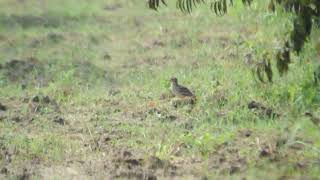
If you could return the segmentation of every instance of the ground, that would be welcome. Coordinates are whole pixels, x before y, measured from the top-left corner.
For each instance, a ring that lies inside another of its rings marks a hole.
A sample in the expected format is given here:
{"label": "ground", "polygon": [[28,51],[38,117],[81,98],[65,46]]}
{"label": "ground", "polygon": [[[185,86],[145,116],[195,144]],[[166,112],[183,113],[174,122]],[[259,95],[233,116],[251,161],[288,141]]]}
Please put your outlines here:
{"label": "ground", "polygon": [[[291,26],[291,15],[280,10],[275,14],[269,13],[263,1],[258,1],[249,8],[236,3],[226,16],[217,17],[204,5],[188,16],[175,9],[174,4],[157,12],[148,9],[144,1],[60,0],[51,1],[23,0],[2,0],[0,4],[0,172],[0,179],[282,179],[317,179],[320,174],[320,129],[304,114],[307,110],[319,116],[320,90],[313,82],[313,72],[320,59],[320,30],[314,27],[312,36],[300,56],[293,54],[293,62],[288,73],[281,77],[276,71],[274,55]],[[170,94],[169,81],[172,76],[178,77],[179,82],[194,92],[197,98],[196,104],[181,103]],[[261,83],[253,72],[265,53],[270,54],[275,71],[273,83]]]}

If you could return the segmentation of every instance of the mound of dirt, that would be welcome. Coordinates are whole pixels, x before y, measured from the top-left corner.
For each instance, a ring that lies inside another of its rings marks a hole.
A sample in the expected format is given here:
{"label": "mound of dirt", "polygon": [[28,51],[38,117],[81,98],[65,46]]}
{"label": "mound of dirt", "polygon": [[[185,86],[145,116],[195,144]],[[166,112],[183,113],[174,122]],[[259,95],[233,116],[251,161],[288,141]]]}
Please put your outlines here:
{"label": "mound of dirt", "polygon": [[143,179],[154,180],[165,177],[169,178],[173,175],[177,175],[177,166],[173,165],[168,161],[159,159],[158,157],[152,156],[145,158],[139,158],[139,156],[131,152],[126,150],[126,151],[119,152],[113,156],[114,158],[110,161],[105,162],[105,170],[109,172],[109,174],[113,176],[112,178],[119,179],[117,178],[124,179]]}
{"label": "mound of dirt", "polygon": [[26,98],[25,97],[24,101],[28,102],[30,110],[30,112],[35,113],[39,113],[44,114],[44,113],[48,114],[49,113],[60,112],[60,109],[58,104],[54,99],[49,97],[50,96],[39,94],[35,95],[30,99]]}
{"label": "mound of dirt", "polygon": [[3,77],[6,82],[17,83],[21,84],[22,86],[31,85],[36,85],[41,87],[46,86],[47,86],[49,81],[51,79],[49,74],[45,72],[45,66],[35,58],[29,58],[25,60],[19,60],[15,59],[8,61],[2,65],[1,66],[1,72],[3,75]]}

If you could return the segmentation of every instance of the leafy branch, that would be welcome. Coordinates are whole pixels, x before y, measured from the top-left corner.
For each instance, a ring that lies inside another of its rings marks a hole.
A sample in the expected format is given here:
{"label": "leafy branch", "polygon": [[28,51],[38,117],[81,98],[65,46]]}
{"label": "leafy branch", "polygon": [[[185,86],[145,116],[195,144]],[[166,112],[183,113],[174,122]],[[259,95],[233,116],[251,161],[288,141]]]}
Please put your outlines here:
{"label": "leafy branch", "polygon": [[[294,27],[292,32],[290,32],[290,38],[285,40],[283,48],[277,52],[276,56],[277,64],[277,68],[281,75],[285,74],[288,70],[288,66],[291,61],[290,56],[291,50],[299,54],[311,33],[312,27],[314,22],[319,21],[320,17],[320,0],[269,0],[268,10],[275,11],[277,6],[282,8],[289,12],[296,14],[296,17],[293,21],[293,25]],[[234,0],[176,0],[176,5],[182,12],[190,14],[198,5],[203,4],[209,6],[212,12],[218,16],[222,16],[228,12],[228,8],[234,4]],[[267,75],[269,82],[272,82],[272,72],[270,62],[269,60],[264,60],[257,68],[257,73],[258,77],[262,77],[262,71],[264,71]],[[154,10],[158,10],[161,4],[167,6],[166,0],[148,0],[148,7]],[[249,6],[252,4],[253,0],[241,0],[244,5]]]}

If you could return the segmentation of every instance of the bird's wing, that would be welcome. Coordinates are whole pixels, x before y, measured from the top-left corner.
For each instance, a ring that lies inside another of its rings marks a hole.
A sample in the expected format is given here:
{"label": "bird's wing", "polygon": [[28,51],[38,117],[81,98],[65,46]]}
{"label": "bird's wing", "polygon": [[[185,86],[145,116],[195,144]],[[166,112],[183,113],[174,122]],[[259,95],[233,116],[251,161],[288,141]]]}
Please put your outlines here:
{"label": "bird's wing", "polygon": [[180,93],[184,96],[194,96],[194,95],[188,88],[181,86],[180,86],[179,90],[180,88]]}

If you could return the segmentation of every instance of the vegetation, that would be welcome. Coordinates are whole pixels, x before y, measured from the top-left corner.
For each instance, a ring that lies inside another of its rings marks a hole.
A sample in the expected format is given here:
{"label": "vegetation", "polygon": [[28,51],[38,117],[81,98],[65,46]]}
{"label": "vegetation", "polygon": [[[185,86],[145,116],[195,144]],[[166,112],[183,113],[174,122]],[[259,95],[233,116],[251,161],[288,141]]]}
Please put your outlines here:
{"label": "vegetation", "polygon": [[[268,9],[274,12],[276,8],[276,5],[280,5],[285,11],[290,12],[295,14],[295,18],[292,19],[293,23],[293,28],[290,33],[290,37],[286,38],[282,49],[279,50],[276,55],[277,63],[277,67],[281,75],[288,71],[288,67],[290,62],[291,62],[290,55],[291,50],[293,50],[299,54],[305,42],[309,36],[310,36],[313,24],[317,22],[320,18],[320,1],[314,0],[307,1],[303,0],[270,0],[268,5]],[[216,15],[221,16],[227,12],[228,8],[228,3],[231,7],[234,4],[232,0],[215,0],[210,3],[210,8]],[[183,12],[191,13],[192,9],[199,4],[205,4],[208,2],[205,0],[177,0],[176,3],[178,8]],[[268,78],[269,82],[272,82],[272,71],[270,63],[270,58],[269,60],[266,55],[265,57],[259,66],[257,66],[257,74],[260,80],[264,82],[261,73],[265,72]],[[149,8],[156,10],[159,8],[160,2],[165,5],[167,5],[166,0],[148,0]],[[249,6],[252,4],[253,0],[242,0],[242,4]]]}
{"label": "vegetation", "polygon": [[[0,179],[70,179],[74,178],[85,179],[224,179],[279,179],[318,178],[320,173],[320,132],[317,123],[320,113],[319,79],[320,31],[314,25],[300,53],[290,53],[291,62],[286,76],[281,77],[277,70],[272,73],[272,83],[261,83],[259,79],[267,82],[269,77],[264,73],[257,75],[257,66],[263,71],[276,68],[276,63],[270,63],[266,69],[262,60],[275,59],[279,50],[285,46],[286,34],[292,31],[296,15],[279,8],[273,13],[267,9],[269,1],[252,1],[249,7],[238,1],[233,1],[233,8],[228,8],[228,15],[215,18],[210,9],[200,3],[197,9],[193,8],[190,17],[164,7],[157,13],[147,10],[145,3],[139,0],[90,0],[21,1],[1,0],[0,6]],[[169,91],[169,80],[173,76],[196,95],[197,102],[193,106],[178,104]],[[168,6],[174,5],[172,1],[167,1]]]}

